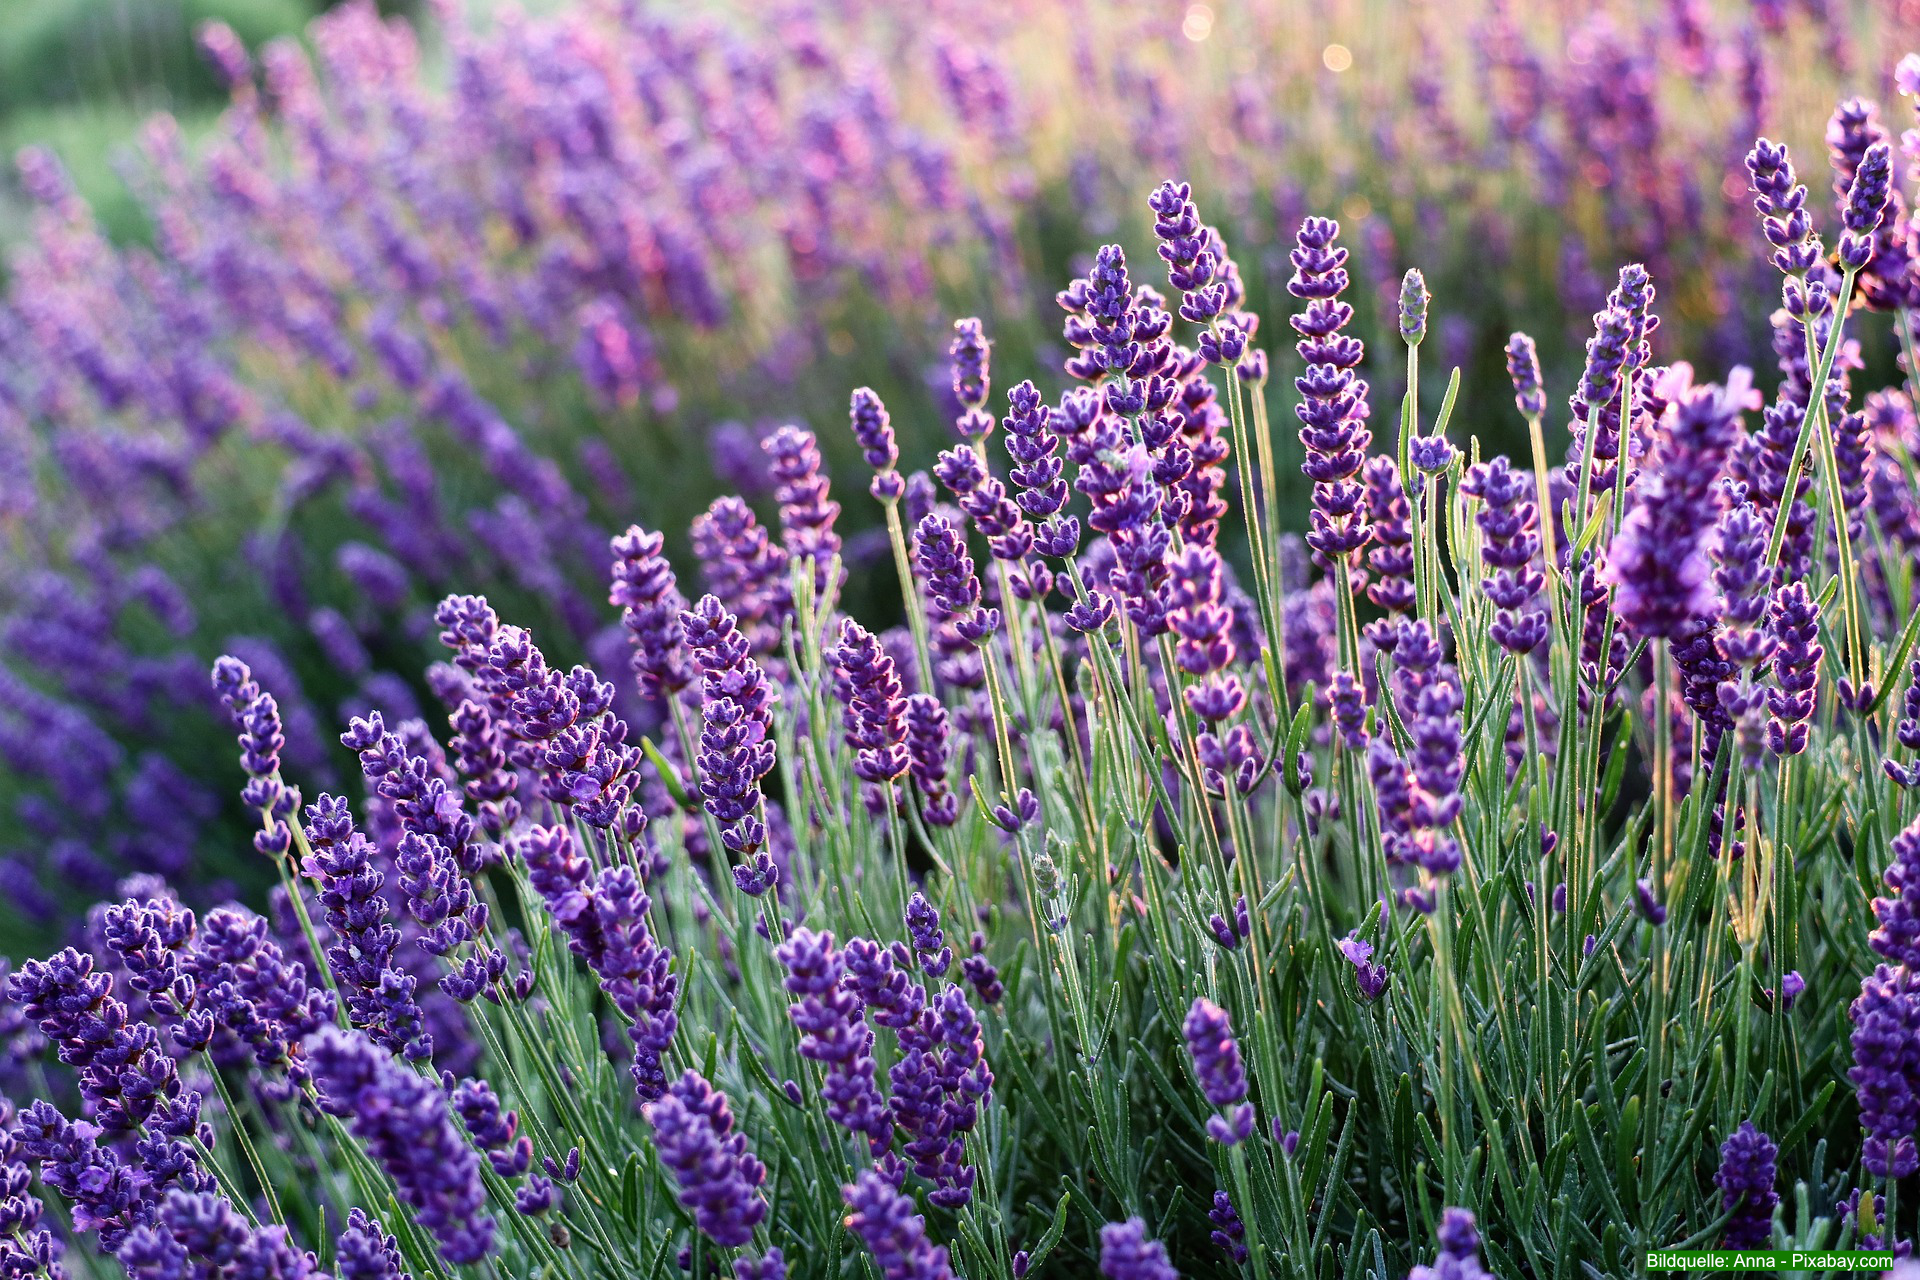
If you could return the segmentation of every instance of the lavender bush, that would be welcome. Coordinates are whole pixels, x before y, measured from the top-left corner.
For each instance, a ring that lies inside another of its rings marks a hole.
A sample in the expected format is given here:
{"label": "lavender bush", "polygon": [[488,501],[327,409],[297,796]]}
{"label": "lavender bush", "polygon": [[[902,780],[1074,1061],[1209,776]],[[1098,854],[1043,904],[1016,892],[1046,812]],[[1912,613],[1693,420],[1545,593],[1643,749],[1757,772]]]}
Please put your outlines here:
{"label": "lavender bush", "polygon": [[[1920,144],[1849,101],[1833,117],[1834,200],[1814,196],[1789,147],[1760,136],[1741,151],[1744,252],[1764,275],[1776,384],[1666,317],[1663,261],[1630,262],[1597,300],[1578,376],[1548,377],[1526,333],[1487,346],[1512,383],[1467,429],[1460,368],[1420,391],[1449,307],[1445,272],[1397,275],[1373,333],[1342,220],[1302,216],[1273,290],[1186,181],[1141,186],[1135,236],[1102,245],[1050,303],[1063,357],[970,315],[945,334],[938,431],[861,378],[831,435],[782,425],[733,462],[750,488],[667,530],[594,435],[576,457],[591,497],[477,388],[490,288],[514,353],[566,351],[615,422],[664,426],[667,355],[730,369],[759,292],[696,288],[657,213],[680,205],[610,199],[649,168],[624,143],[674,136],[669,98],[726,71],[698,118],[784,137],[767,63],[625,9],[456,37],[455,114],[421,88],[405,31],[353,9],[317,28],[330,97],[287,49],[265,58],[265,97],[229,41],[211,40],[236,89],[230,135],[199,161],[161,149],[158,255],[110,249],[39,154],[24,165],[46,206],[8,311],[8,423],[42,447],[15,511],[25,557],[4,712],[10,787],[36,856],[8,864],[30,909],[35,864],[99,901],[7,971],[0,1011],[0,1259],[7,1274],[115,1277],[796,1276],[1581,1276],[1630,1272],[1648,1248],[1911,1248],[1920,1125],[1920,674],[1909,204]],[[679,229],[722,238],[794,194],[719,164],[697,198],[746,200]],[[938,42],[987,139],[1015,128],[989,62]],[[840,208],[859,230],[836,240],[802,200],[787,249],[881,246],[897,204]],[[646,73],[603,100],[580,72],[644,50]],[[202,663],[203,610],[247,626]],[[1676,57],[1715,47],[1684,5]],[[1904,115],[1920,97],[1917,55],[1894,72]],[[240,543],[247,554],[217,592],[205,564]],[[797,43],[799,66],[825,77],[840,51]],[[264,524],[241,509],[261,476],[277,496]],[[355,529],[320,561],[303,531]],[[710,263],[752,273],[748,242]]]}

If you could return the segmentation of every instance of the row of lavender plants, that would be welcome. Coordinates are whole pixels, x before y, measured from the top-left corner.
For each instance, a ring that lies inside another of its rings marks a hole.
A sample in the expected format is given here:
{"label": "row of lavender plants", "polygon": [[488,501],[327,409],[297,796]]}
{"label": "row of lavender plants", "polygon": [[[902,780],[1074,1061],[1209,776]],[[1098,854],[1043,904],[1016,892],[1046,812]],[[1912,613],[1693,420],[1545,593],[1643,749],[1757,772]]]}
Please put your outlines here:
{"label": "row of lavender plants", "polygon": [[[1057,280],[1088,272],[1090,245],[1147,232],[1136,194],[1171,172],[1192,176],[1237,254],[1249,307],[1284,308],[1292,237],[1308,207],[1342,216],[1354,252],[1356,331],[1373,345],[1364,373],[1391,398],[1405,384],[1391,352],[1400,269],[1421,261],[1437,289],[1433,345],[1475,405],[1497,402],[1503,335],[1519,326],[1541,336],[1546,367],[1569,379],[1614,262],[1643,261],[1664,291],[1672,333],[1711,364],[1762,363],[1774,288],[1751,245],[1742,158],[1754,135],[1780,127],[1810,147],[1843,87],[1885,77],[1862,50],[1904,46],[1916,24],[1905,6],[1817,0],[1544,6],[1438,0],[1384,16],[1378,5],[782,3],[756,24],[623,0],[583,0],[550,17],[470,18],[453,2],[435,7],[428,41],[357,0],[316,24],[308,42],[248,51],[220,27],[202,39],[234,102],[212,135],[194,140],[158,116],[125,163],[153,229],[149,246],[109,244],[48,152],[19,157],[35,232],[11,257],[0,340],[0,919],[23,940],[61,938],[87,902],[131,872],[166,876],[198,907],[263,888],[223,776],[203,669],[222,651],[246,660],[281,700],[291,761],[310,788],[351,782],[329,753],[332,723],[379,708],[396,724],[430,710],[431,602],[449,591],[478,591],[543,636],[554,659],[615,669],[620,636],[595,604],[607,538],[639,514],[685,556],[687,522],[716,491],[739,491],[766,520],[774,500],[759,445],[779,424],[833,421],[851,384],[874,386],[894,409],[910,464],[929,465],[958,409],[937,359],[950,316],[977,314],[1054,399],[1064,350],[1043,314]],[[869,618],[898,607],[876,511],[847,512],[848,604]],[[1877,309],[1904,306],[1905,208],[1895,208],[1861,287]],[[1828,126],[1841,191],[1865,142],[1886,132],[1865,100],[1846,99]],[[1291,463],[1276,467],[1276,533],[1309,495]],[[620,715],[658,733],[659,711],[618,685]],[[857,465],[852,441],[835,429],[821,436],[836,466]],[[1486,438],[1525,444],[1490,415]],[[1277,350],[1276,387],[1301,367]]]}
{"label": "row of lavender plants", "polygon": [[[1495,456],[1460,421],[1457,371],[1430,416],[1418,388],[1433,308],[1421,274],[1404,275],[1394,310],[1402,395],[1369,386],[1340,223],[1307,216],[1296,230],[1284,311],[1300,373],[1282,383],[1227,242],[1180,183],[1151,192],[1155,272],[1112,243],[1063,291],[1066,391],[1013,381],[980,319],[952,326],[953,441],[929,473],[905,470],[884,398],[855,389],[844,434],[866,465],[836,499],[813,434],[786,427],[762,444],[775,521],[726,496],[692,522],[698,586],[638,524],[599,549],[623,644],[606,672],[549,659],[541,642],[566,625],[456,593],[435,607],[430,716],[383,707],[323,731],[340,745],[298,762],[280,672],[232,653],[212,664],[212,694],[238,736],[253,859],[278,875],[266,916],[229,903],[198,912],[150,873],[89,914],[81,944],[20,965],[9,979],[0,1253],[11,1273],[148,1277],[843,1276],[1341,1277],[1625,1274],[1650,1247],[1909,1248],[1920,1147],[1920,818],[1905,813],[1920,772],[1920,494],[1912,387],[1862,388],[1864,311],[1908,280],[1901,225],[1920,129],[1895,144],[1860,110],[1831,217],[1773,141],[1746,152],[1754,244],[1776,279],[1777,389],[1667,356],[1655,276],[1629,264],[1596,316],[1560,443],[1533,340],[1514,333],[1504,352],[1525,451]],[[876,627],[851,617],[842,502],[873,509],[903,608]],[[1297,464],[1311,490],[1304,539],[1286,530],[1283,473]],[[1892,336],[1913,368],[1911,317],[1897,308]],[[1920,97],[1919,55],[1896,73],[1903,96]],[[319,773],[347,760],[360,784],[344,791]]]}

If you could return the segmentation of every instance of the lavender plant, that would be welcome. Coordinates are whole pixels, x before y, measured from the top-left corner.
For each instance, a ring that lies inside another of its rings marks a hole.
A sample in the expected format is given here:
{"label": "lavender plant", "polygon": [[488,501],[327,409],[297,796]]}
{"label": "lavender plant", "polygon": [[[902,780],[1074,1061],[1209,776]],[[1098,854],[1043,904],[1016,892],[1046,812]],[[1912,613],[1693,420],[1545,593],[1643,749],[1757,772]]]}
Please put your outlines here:
{"label": "lavender plant", "polygon": [[[1752,255],[1777,273],[1779,386],[1668,354],[1654,268],[1630,263],[1598,308],[1559,458],[1549,455],[1547,378],[1525,334],[1504,344],[1524,461],[1459,426],[1459,369],[1430,417],[1418,374],[1444,294],[1413,273],[1395,285],[1393,332],[1362,339],[1345,227],[1329,216],[1299,221],[1286,285],[1294,350],[1271,346],[1226,237],[1185,182],[1160,184],[1145,203],[1168,294],[1110,243],[1062,293],[1064,374],[999,352],[988,320],[959,320],[942,373],[954,396],[933,474],[906,470],[894,420],[870,387],[852,392],[842,448],[867,464],[836,492],[820,437],[786,426],[750,455],[773,514],[724,496],[694,520],[678,566],[661,531],[595,536],[606,610],[568,585],[557,544],[587,530],[577,492],[444,369],[429,393],[511,492],[477,528],[518,580],[501,598],[451,594],[413,624],[443,647],[416,687],[378,688],[330,722],[271,643],[241,643],[211,666],[210,690],[234,740],[264,914],[150,872],[115,883],[65,947],[8,971],[0,1014],[0,1261],[26,1276],[778,1277],[1561,1276],[1625,1273],[1658,1247],[1910,1245],[1920,1132],[1920,820],[1907,793],[1920,770],[1912,386],[1854,403],[1875,292],[1906,287],[1883,223],[1909,206],[1864,107],[1845,106],[1832,144],[1845,169],[1833,263],[1787,149],[1762,139],[1750,151]],[[402,507],[363,501],[421,561],[364,546],[339,562],[369,611],[449,577],[424,489]],[[581,361],[610,406],[645,383],[645,341],[614,307],[585,304]],[[43,721],[61,750],[90,739],[23,681],[12,712]],[[432,274],[370,214],[380,274]],[[324,178],[334,135],[314,117],[291,136]],[[428,356],[389,329],[380,357],[403,383]],[[316,626],[351,668],[366,644],[343,613]],[[1293,467],[1311,484],[1303,538],[1285,529]],[[603,631],[607,673],[559,655]],[[312,105],[294,62],[278,58],[279,94]],[[188,805],[152,765],[148,801]],[[878,548],[855,573],[857,511]]]}

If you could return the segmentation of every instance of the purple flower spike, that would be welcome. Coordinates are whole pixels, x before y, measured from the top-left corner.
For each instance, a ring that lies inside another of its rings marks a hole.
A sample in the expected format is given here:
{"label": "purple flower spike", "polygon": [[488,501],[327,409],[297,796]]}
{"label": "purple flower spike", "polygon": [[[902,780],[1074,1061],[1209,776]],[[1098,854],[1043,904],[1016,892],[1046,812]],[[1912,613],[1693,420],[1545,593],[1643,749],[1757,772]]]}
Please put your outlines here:
{"label": "purple flower spike", "polygon": [[1169,1263],[1164,1245],[1146,1236],[1146,1225],[1140,1217],[1133,1217],[1121,1222],[1105,1224],[1100,1231],[1100,1273],[1107,1280],[1180,1280],[1179,1274]]}
{"label": "purple flower spike", "polygon": [[1816,701],[1820,662],[1825,650],[1818,642],[1818,610],[1804,582],[1793,582],[1779,589],[1773,599],[1768,625],[1774,645],[1773,658],[1774,687],[1766,693],[1771,716],[1767,728],[1767,747],[1773,754],[1790,757],[1806,749]]}
{"label": "purple flower spike", "polygon": [[953,1280],[946,1248],[933,1245],[927,1236],[925,1219],[914,1211],[913,1201],[879,1170],[867,1170],[841,1192],[849,1210],[844,1223],[862,1241],[883,1280]]}
{"label": "purple flower spike", "polygon": [[1528,654],[1547,639],[1550,624],[1545,612],[1535,607],[1546,576],[1536,562],[1540,550],[1535,476],[1513,468],[1504,455],[1469,469],[1461,481],[1460,491],[1485,503],[1474,517],[1483,534],[1482,559],[1489,572],[1481,586],[1497,612],[1490,632],[1496,643],[1512,654]]}
{"label": "purple flower spike", "polygon": [[1246,703],[1246,692],[1239,679],[1226,670],[1236,657],[1232,636],[1233,614],[1224,601],[1222,560],[1213,547],[1201,545],[1190,548],[1170,562],[1168,623],[1176,636],[1175,664],[1196,680],[1183,694],[1188,707],[1206,724],[1213,727],[1239,713]]}
{"label": "purple flower spike", "polygon": [[[1210,325],[1228,308],[1228,290],[1219,275],[1220,260],[1212,249],[1213,239],[1209,229],[1202,225],[1192,200],[1190,184],[1166,181],[1149,198],[1149,207],[1155,215],[1155,233],[1160,242],[1158,252],[1168,266],[1168,282],[1183,295],[1179,311],[1183,318],[1198,325]],[[1237,354],[1222,361],[1230,364]]]}
{"label": "purple flower spike", "polygon": [[1727,1249],[1759,1249],[1771,1239],[1772,1213],[1780,1198],[1774,1188],[1777,1149],[1774,1143],[1748,1120],[1720,1148],[1721,1163],[1715,1175],[1715,1185],[1721,1189],[1723,1209],[1731,1213],[1722,1242]]}
{"label": "purple flower spike", "polygon": [[751,656],[735,618],[710,594],[680,617],[686,641],[702,674],[702,730],[697,765],[701,800],[721,829],[723,843],[740,859],[734,871],[737,886],[754,897],[765,893],[777,880],[777,868],[765,848],[766,829],[758,814],[761,802],[760,781],[776,763],[770,710],[775,691]]}
{"label": "purple flower spike", "polygon": [[351,1024],[367,1032],[378,1044],[413,1061],[430,1057],[434,1045],[415,995],[417,979],[394,962],[402,934],[388,916],[388,902],[383,893],[385,873],[379,869],[375,844],[356,829],[346,800],[322,794],[306,811],[306,831],[313,854],[305,871],[318,882],[321,907],[332,938],[327,947],[327,964],[342,994]]}
{"label": "purple flower spike", "polygon": [[1513,387],[1516,405],[1523,416],[1533,418],[1545,415],[1546,402],[1536,345],[1533,339],[1524,333],[1515,332],[1510,338],[1506,349],[1508,373]]}
{"label": "purple flower spike", "polygon": [[1843,222],[1846,229],[1839,244],[1839,258],[1843,267],[1856,271],[1866,268],[1875,253],[1875,235],[1888,208],[1892,179],[1889,146],[1884,142],[1876,142],[1867,149],[1854,175],[1843,210]]}
{"label": "purple flower spike", "polygon": [[816,934],[802,926],[775,950],[778,959],[788,972],[784,988],[797,999],[788,1010],[800,1037],[799,1054],[825,1067],[824,1091],[829,1119],[867,1140],[872,1156],[881,1156],[891,1144],[894,1124],[877,1085],[872,1052],[874,1037],[863,1016],[861,999],[843,983],[845,964],[830,932]]}
{"label": "purple flower spike", "polygon": [[1354,373],[1364,357],[1362,341],[1343,331],[1354,315],[1352,307],[1338,298],[1347,286],[1346,249],[1335,244],[1340,225],[1329,218],[1308,218],[1302,223],[1292,255],[1295,272],[1288,285],[1289,292],[1307,305],[1290,321],[1300,337],[1296,347],[1307,368],[1294,384],[1304,399],[1295,409],[1303,428],[1299,434],[1307,455],[1301,469],[1314,484],[1308,544],[1326,563],[1341,561],[1365,546],[1369,536],[1362,486],[1355,480],[1369,450],[1367,384]]}
{"label": "purple flower spike", "polygon": [[503,1109],[499,1099],[485,1081],[470,1078],[461,1080],[451,1092],[452,1106],[476,1146],[485,1153],[492,1168],[502,1179],[515,1179],[527,1173],[532,1163],[532,1139],[518,1133],[518,1113]]}
{"label": "purple flower spike", "polygon": [[949,714],[939,700],[931,694],[917,693],[906,699],[907,748],[910,774],[922,797],[922,816],[931,826],[951,827],[959,817],[958,799],[947,782],[951,755]]}
{"label": "purple flower spike", "polygon": [[1238,1045],[1226,1010],[1201,996],[1193,1002],[1182,1029],[1202,1092],[1210,1105],[1224,1112],[1208,1119],[1208,1134],[1226,1145],[1234,1145],[1251,1135],[1254,1108],[1245,1102],[1248,1086]]}
{"label": "purple flower spike", "polygon": [[1078,517],[1059,514],[1069,498],[1069,488],[1064,476],[1064,463],[1058,455],[1060,440],[1054,429],[1054,414],[1031,382],[1023,381],[1008,392],[1005,444],[1013,463],[1008,476],[1016,488],[1015,500],[1022,512],[1035,523],[1034,546],[1043,555],[1063,558],[1072,556],[1079,547],[1080,529]]}
{"label": "purple flower spike", "polygon": [[833,655],[835,692],[845,708],[845,742],[855,753],[855,774],[869,783],[890,783],[905,774],[910,766],[903,688],[893,660],[873,635],[851,619],[841,621],[840,643]]}
{"label": "purple flower spike", "polygon": [[999,609],[982,607],[982,593],[973,562],[955,528],[937,513],[923,518],[915,532],[915,555],[927,582],[929,600],[965,641],[978,647],[1000,627]]}
{"label": "purple flower spike", "polygon": [[1243,1264],[1248,1261],[1249,1253],[1244,1242],[1245,1227],[1227,1192],[1217,1189],[1207,1216],[1213,1227],[1210,1237],[1211,1242],[1235,1264]]}
{"label": "purple flower spike", "polygon": [[329,1026],[320,1029],[305,1043],[322,1109],[343,1120],[370,1157],[393,1178],[401,1200],[413,1210],[416,1220],[434,1236],[447,1263],[477,1263],[493,1250],[494,1221],[484,1214],[486,1196],[475,1151],[454,1129],[444,1093],[362,1035]]}
{"label": "purple flower spike", "polygon": [[568,827],[535,827],[513,839],[514,850],[527,867],[529,880],[568,941],[569,949],[594,972],[608,998],[631,1022],[627,1033],[635,1051],[631,1070],[637,1094],[643,1102],[658,1098],[668,1085],[662,1064],[677,1027],[678,977],[672,972],[670,951],[651,935],[647,920],[651,904],[631,866],[621,864],[595,870],[589,860],[578,853]]}
{"label": "purple flower spike", "polygon": [[658,532],[649,533],[636,525],[612,540],[613,568],[609,603],[622,608],[622,624],[633,647],[632,663],[642,696],[660,702],[682,689],[692,680],[678,618],[687,605],[678,588],[673,570],[662,553],[665,538]]}
{"label": "purple flower spike", "polygon": [[983,440],[992,430],[995,418],[985,410],[990,390],[990,349],[981,321],[975,318],[957,320],[954,325],[955,337],[949,348],[952,362],[952,391],[963,412],[954,424],[955,433],[964,441]]}
{"label": "purple flower spike", "polygon": [[354,1208],[348,1214],[346,1227],[337,1238],[334,1265],[338,1280],[404,1280],[405,1274],[397,1238],[386,1233],[379,1222],[371,1218],[362,1209]]}
{"label": "purple flower spike", "polygon": [[1916,1150],[1915,1131],[1920,1125],[1920,1065],[1912,1048],[1920,1034],[1920,980],[1904,965],[1892,967],[1882,964],[1862,980],[1860,995],[1848,1009],[1854,1028],[1850,1039],[1855,1063],[1847,1075],[1854,1087],[1865,1138],[1862,1154],[1863,1167],[1876,1177],[1903,1178],[1920,1169],[1920,1150]]}
{"label": "purple flower spike", "polygon": [[943,979],[951,967],[953,959],[952,949],[946,945],[938,910],[917,890],[909,899],[906,909],[906,921],[913,950],[918,955],[923,970],[930,979]]}
{"label": "purple flower spike", "polygon": [[791,561],[811,560],[814,565],[815,591],[826,592],[829,564],[841,550],[841,539],[833,529],[841,506],[830,498],[817,441],[812,433],[793,426],[783,426],[761,443],[769,458],[769,471],[775,487],[784,548]]}
{"label": "purple flower spike", "polygon": [[689,1070],[645,1108],[662,1164],[675,1175],[681,1204],[692,1212],[697,1228],[724,1249],[749,1244],[755,1227],[767,1217],[768,1205],[760,1189],[765,1179],[765,1166],[749,1152],[745,1135],[734,1131],[734,1121],[727,1099],[695,1071]]}
{"label": "purple flower spike", "polygon": [[853,390],[849,414],[851,429],[867,463],[876,473],[869,487],[871,494],[880,501],[897,501],[904,491],[904,482],[896,469],[899,456],[895,437],[886,408],[876,393],[865,387]]}
{"label": "purple flower spike", "polygon": [[1675,639],[1691,621],[1711,614],[1714,604],[1705,536],[1714,507],[1714,487],[1739,432],[1739,416],[1748,399],[1750,386],[1745,369],[1736,368],[1724,388],[1709,386],[1689,389],[1672,406],[1666,431],[1656,455],[1635,485],[1636,500],[1609,548],[1604,577],[1615,586],[1615,610],[1628,630],[1641,637]]}

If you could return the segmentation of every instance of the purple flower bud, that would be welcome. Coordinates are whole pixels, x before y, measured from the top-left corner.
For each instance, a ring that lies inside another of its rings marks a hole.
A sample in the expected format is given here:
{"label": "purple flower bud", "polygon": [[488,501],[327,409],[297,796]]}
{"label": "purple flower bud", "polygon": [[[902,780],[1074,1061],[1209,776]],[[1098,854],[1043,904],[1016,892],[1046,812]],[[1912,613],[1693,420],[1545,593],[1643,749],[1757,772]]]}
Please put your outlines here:
{"label": "purple flower bud", "polygon": [[862,1172],[854,1183],[844,1186],[841,1192],[849,1210],[844,1223],[859,1239],[872,1257],[882,1280],[953,1280],[946,1248],[933,1245],[927,1236],[925,1218],[914,1212],[913,1201],[876,1169]]}
{"label": "purple flower bud", "polygon": [[1418,346],[1426,335],[1428,310],[1430,298],[1422,273],[1416,268],[1410,268],[1403,277],[1399,295],[1399,327],[1402,338],[1410,346]]}

